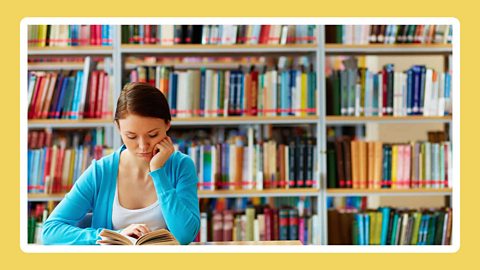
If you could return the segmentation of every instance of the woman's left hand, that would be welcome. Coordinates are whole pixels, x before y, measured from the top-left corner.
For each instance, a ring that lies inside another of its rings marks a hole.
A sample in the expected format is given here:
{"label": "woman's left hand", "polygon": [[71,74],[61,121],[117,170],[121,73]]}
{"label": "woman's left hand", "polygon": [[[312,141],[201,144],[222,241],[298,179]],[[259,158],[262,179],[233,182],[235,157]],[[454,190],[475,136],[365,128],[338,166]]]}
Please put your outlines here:
{"label": "woman's left hand", "polygon": [[175,149],[172,141],[170,137],[166,136],[164,139],[154,146],[153,152],[153,156],[150,162],[150,171],[153,171],[158,169],[161,168],[173,153]]}

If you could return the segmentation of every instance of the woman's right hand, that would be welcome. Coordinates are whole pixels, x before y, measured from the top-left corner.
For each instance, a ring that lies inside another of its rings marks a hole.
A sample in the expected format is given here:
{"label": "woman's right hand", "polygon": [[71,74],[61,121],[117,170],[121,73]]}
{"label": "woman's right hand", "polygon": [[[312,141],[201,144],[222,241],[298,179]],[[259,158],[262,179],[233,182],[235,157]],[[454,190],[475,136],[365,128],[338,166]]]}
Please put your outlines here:
{"label": "woman's right hand", "polygon": [[132,224],[130,225],[121,231],[122,236],[123,235],[132,237],[137,239],[141,237],[141,236],[150,232],[151,231],[146,224]]}

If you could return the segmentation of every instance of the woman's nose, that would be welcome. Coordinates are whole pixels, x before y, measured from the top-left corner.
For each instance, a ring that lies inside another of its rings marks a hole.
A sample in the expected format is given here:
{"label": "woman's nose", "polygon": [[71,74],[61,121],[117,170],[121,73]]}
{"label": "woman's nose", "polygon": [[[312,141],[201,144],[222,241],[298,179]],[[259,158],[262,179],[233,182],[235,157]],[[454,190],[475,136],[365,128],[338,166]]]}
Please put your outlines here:
{"label": "woman's nose", "polygon": [[140,139],[139,144],[139,148],[144,152],[148,151],[149,147],[149,141],[145,139],[141,138]]}

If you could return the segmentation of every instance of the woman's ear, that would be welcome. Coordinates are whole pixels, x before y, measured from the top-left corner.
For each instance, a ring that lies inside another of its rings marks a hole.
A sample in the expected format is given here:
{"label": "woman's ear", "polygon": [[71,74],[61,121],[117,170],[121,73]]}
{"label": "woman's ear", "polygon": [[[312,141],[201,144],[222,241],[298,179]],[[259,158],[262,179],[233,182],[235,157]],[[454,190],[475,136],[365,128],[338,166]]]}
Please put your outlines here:
{"label": "woman's ear", "polygon": [[170,121],[166,121],[166,131],[165,129],[166,133],[170,128],[171,126],[171,122]]}

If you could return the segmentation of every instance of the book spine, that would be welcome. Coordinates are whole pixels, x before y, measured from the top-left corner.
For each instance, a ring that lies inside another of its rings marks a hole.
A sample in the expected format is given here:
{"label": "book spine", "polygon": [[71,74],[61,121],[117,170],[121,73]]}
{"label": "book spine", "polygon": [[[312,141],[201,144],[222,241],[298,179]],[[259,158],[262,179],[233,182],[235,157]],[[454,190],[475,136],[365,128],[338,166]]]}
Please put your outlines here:
{"label": "book spine", "polygon": [[289,240],[289,210],[287,209],[280,209],[279,212],[279,223],[280,221],[279,228],[279,239],[277,240]]}

